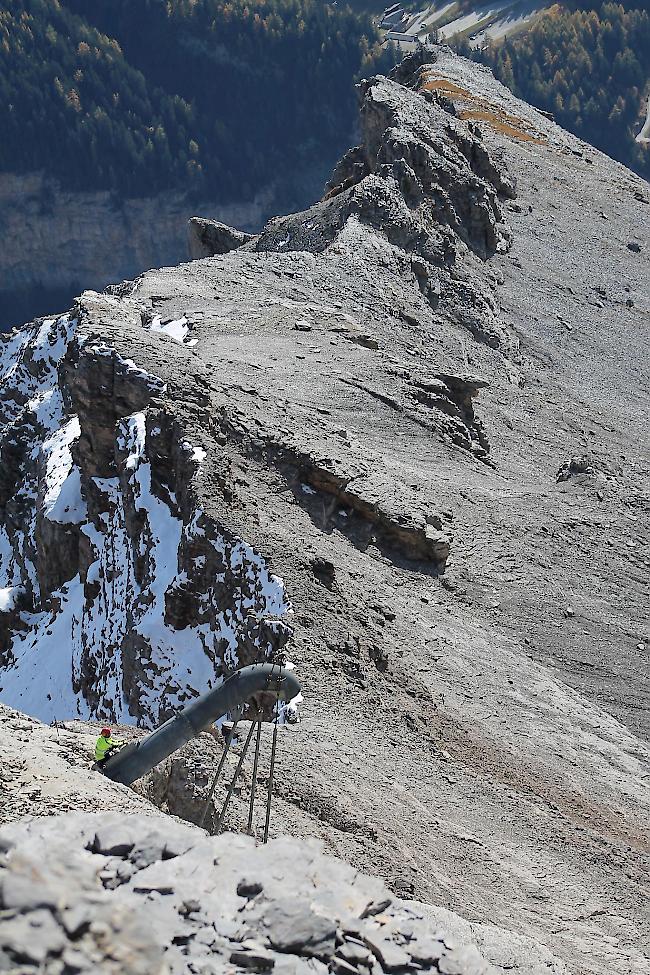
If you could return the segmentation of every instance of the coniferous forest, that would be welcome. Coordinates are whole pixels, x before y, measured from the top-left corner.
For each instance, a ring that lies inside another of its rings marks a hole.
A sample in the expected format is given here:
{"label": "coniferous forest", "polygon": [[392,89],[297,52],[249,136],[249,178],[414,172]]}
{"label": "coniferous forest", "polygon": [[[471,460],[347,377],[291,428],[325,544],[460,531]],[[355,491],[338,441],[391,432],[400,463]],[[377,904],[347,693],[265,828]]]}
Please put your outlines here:
{"label": "coniferous forest", "polygon": [[[369,13],[313,0],[18,0],[0,11],[0,171],[44,170],[68,189],[110,189],[120,197],[152,195],[173,187],[197,198],[216,195],[222,200],[250,198],[258,188],[316,162],[331,164],[350,141],[355,115],[353,84],[359,76],[389,69],[396,55],[381,48]],[[650,176],[650,149],[634,140],[644,120],[650,86],[650,0],[630,0],[624,5],[607,2],[552,7],[519,34],[477,52],[461,41],[461,51],[490,65],[498,77],[519,96],[554,114],[556,121],[646,176]]]}
{"label": "coniferous forest", "polygon": [[0,171],[44,170],[67,188],[81,190],[109,189],[121,197],[156,194],[168,188],[182,189],[195,198],[246,199],[281,173],[298,171],[311,162],[333,161],[349,144],[355,116],[354,82],[360,75],[388,69],[395,59],[390,52],[381,52],[370,16],[314,0],[19,0],[0,11]]}
{"label": "coniferous forest", "polygon": [[500,43],[496,43],[479,52],[471,51],[466,42],[460,44],[461,51],[489,65],[499,79],[520,97],[553,114],[558,123],[650,179],[650,147],[634,140],[645,120],[650,87],[650,0],[627,0],[625,5],[610,2],[586,5],[554,6],[537,19],[528,29]]}

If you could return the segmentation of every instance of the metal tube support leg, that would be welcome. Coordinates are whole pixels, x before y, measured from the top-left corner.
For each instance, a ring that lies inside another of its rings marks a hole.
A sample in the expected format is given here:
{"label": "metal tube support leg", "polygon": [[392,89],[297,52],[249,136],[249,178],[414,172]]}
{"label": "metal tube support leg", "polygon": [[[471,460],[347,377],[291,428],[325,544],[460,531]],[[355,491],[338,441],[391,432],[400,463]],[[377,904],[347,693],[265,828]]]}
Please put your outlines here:
{"label": "metal tube support leg", "polygon": [[226,761],[238,722],[235,721],[227,738],[223,752],[221,757],[208,795],[205,802],[204,807],[198,826],[203,827],[211,799],[212,799],[219,777]]}
{"label": "metal tube support leg", "polygon": [[277,738],[278,715],[276,706],[276,714],[273,729],[272,745],[268,785],[267,796],[266,814],[263,843],[267,843],[269,830],[271,809],[271,803],[273,787],[274,769],[276,752]]}
{"label": "metal tube support leg", "polygon": [[261,718],[257,718],[257,730],[251,790],[249,805],[248,828],[248,833],[252,835],[253,831],[253,824],[254,806],[256,791],[256,787],[260,746],[262,725]]}
{"label": "metal tube support leg", "polygon": [[239,761],[228,790],[215,830],[215,835],[219,833],[225,817],[234,789],[235,785],[245,758],[255,727],[255,722],[252,722],[250,729],[241,753]]}

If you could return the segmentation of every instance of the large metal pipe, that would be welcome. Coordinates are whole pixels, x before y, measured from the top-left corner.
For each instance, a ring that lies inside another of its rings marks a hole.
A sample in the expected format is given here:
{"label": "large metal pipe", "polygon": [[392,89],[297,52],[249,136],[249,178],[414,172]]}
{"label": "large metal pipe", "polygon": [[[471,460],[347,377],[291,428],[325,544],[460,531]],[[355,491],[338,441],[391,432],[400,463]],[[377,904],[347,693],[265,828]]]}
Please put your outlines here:
{"label": "large metal pipe", "polygon": [[229,713],[258,693],[265,693],[286,701],[293,699],[301,690],[300,685],[292,672],[276,665],[265,663],[252,665],[241,669],[225,680],[220,686],[196,699],[145,738],[129,744],[105,761],[101,768],[102,772],[112,780],[128,785],[145,774],[220,717]]}

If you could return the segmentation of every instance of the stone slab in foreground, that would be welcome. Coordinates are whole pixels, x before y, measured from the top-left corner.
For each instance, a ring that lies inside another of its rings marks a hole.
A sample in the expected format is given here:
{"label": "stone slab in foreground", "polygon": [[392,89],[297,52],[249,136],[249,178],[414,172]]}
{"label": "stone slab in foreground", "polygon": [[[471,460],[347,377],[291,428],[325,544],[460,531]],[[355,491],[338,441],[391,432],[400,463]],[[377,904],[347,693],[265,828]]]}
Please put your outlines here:
{"label": "stone slab in foreground", "polygon": [[[71,814],[10,824],[0,831],[0,971],[54,973],[88,972],[127,975],[160,975],[164,973],[269,972],[302,975],[380,975],[384,972],[436,971],[448,975],[490,975],[500,970],[487,961],[473,942],[456,938],[430,918],[427,907],[394,899],[381,880],[361,874],[351,865],[322,853],[319,844],[283,837],[259,847],[250,837],[228,834],[212,838],[195,828],[143,815]],[[562,972],[548,952],[538,966],[532,955],[524,970],[516,961],[507,967],[529,971]]]}

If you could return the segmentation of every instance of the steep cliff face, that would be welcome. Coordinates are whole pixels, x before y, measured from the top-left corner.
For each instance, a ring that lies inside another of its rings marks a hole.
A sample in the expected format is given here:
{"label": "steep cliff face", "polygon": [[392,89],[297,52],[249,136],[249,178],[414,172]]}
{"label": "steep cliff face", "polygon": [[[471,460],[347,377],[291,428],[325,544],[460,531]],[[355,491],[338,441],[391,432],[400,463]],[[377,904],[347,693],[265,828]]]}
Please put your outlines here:
{"label": "steep cliff face", "polygon": [[[285,617],[290,608],[281,580],[269,573],[263,559],[246,543],[220,531],[201,511],[193,481],[206,452],[187,441],[178,425],[157,403],[166,390],[163,382],[116,353],[113,348],[78,332],[85,308],[83,301],[75,312],[16,333],[4,343],[3,357],[2,526],[0,533],[2,579],[0,610],[3,698],[47,720],[71,714],[154,724],[215,680],[226,669],[263,657],[281,646],[289,630],[270,616]],[[88,301],[111,307],[111,298]]]}
{"label": "steep cliff face", "polygon": [[486,72],[441,49],[431,64],[409,58],[391,79],[373,78],[361,90],[361,144],[340,161],[325,199],[303,213],[274,219],[252,239],[199,223],[192,232],[213,257],[149,273],[109,295],[85,294],[62,320],[40,322],[7,338],[3,406],[3,700],[49,718],[53,686],[69,712],[149,723],[218,675],[235,658],[244,662],[284,643],[290,601],[291,650],[306,692],[303,722],[280,751],[278,778],[284,827],[322,837],[330,848],[387,879],[393,889],[550,945],[573,973],[646,972],[650,949],[645,932],[649,796],[647,566],[649,462],[647,452],[649,269],[646,234],[649,186],[514,98]]}
{"label": "steep cliff face", "polygon": [[274,208],[274,188],[260,188],[254,200],[224,204],[210,200],[190,204],[180,193],[169,193],[161,197],[118,201],[109,192],[75,193],[62,190],[55,181],[46,179],[40,172],[23,175],[0,173],[0,225],[3,241],[0,257],[0,331],[18,323],[20,311],[39,304],[49,294],[63,295],[85,287],[100,289],[111,283],[133,277],[148,268],[177,264],[187,258],[187,220],[195,212],[211,215],[247,228],[258,228]]}

